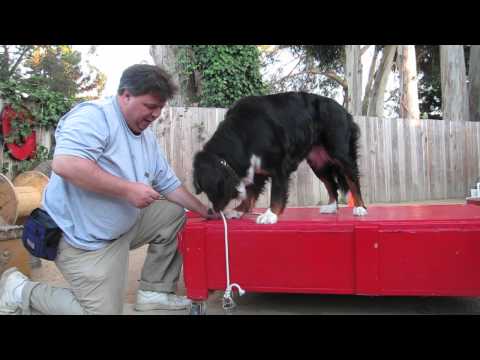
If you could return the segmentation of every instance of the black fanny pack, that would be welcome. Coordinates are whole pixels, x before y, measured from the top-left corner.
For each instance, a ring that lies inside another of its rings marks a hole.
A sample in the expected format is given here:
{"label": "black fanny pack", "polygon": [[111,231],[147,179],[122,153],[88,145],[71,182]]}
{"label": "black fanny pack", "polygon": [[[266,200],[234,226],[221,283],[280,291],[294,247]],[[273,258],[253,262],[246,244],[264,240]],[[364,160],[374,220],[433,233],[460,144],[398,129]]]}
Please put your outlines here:
{"label": "black fanny pack", "polygon": [[33,256],[48,260],[55,260],[57,253],[58,245],[62,235],[62,231],[56,224],[46,211],[36,207],[28,217],[24,225],[24,228],[22,236],[23,245]]}

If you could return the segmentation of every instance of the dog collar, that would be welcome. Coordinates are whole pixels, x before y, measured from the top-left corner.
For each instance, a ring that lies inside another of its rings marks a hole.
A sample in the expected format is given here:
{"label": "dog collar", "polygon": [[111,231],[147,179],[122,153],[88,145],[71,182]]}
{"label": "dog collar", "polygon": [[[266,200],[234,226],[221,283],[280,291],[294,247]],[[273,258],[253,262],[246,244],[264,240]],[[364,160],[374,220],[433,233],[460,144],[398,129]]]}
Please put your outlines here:
{"label": "dog collar", "polygon": [[237,175],[235,171],[224,159],[220,158],[220,164],[227,168],[232,175],[238,180],[240,181],[240,179],[238,175]]}

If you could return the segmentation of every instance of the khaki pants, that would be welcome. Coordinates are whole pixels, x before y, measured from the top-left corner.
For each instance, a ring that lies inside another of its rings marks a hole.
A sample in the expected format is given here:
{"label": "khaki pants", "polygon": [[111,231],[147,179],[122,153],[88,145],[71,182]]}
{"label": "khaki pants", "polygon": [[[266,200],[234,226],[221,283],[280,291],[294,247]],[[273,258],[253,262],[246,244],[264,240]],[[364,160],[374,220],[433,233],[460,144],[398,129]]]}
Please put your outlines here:
{"label": "khaki pants", "polygon": [[182,264],[182,259],[177,247],[177,235],[185,223],[185,212],[183,208],[166,200],[160,200],[142,210],[140,219],[131,230],[104,248],[94,251],[86,251],[72,247],[62,239],[59,245],[58,253],[55,263],[72,289],[54,287],[47,284],[28,281],[22,292],[22,314],[36,313],[45,314],[122,314],[123,305],[127,282],[129,251],[148,243],[147,256],[142,270],[139,288],[143,290],[170,292],[175,292]]}

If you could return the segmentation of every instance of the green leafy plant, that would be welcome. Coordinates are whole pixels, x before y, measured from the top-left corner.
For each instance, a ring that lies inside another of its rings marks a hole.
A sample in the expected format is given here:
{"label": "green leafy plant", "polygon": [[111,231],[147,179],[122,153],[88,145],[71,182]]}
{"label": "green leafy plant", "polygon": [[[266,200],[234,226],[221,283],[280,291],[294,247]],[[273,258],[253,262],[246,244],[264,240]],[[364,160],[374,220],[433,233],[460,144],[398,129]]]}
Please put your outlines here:
{"label": "green leafy plant", "polygon": [[[5,143],[13,143],[20,146],[24,143],[26,138],[31,134],[33,129],[38,128],[50,129],[55,128],[60,118],[64,114],[71,108],[75,101],[72,97],[67,97],[60,93],[53,91],[41,86],[36,86],[35,78],[30,78],[28,82],[11,78],[5,81],[0,81],[0,96],[6,105],[10,105],[17,114],[24,113],[23,119],[18,115],[11,120],[11,131],[9,135],[3,139]],[[49,159],[48,149],[40,145],[31,159],[17,162],[12,165],[12,173],[16,174],[30,169],[40,162]],[[8,172],[8,166],[4,163],[1,170],[4,174]]]}
{"label": "green leafy plant", "polygon": [[210,107],[228,107],[240,98],[251,95],[262,95],[267,93],[267,87],[262,80],[260,72],[260,55],[256,46],[252,45],[186,45],[180,48],[178,55],[178,64],[184,79],[182,86],[188,86],[187,81],[193,82],[196,90],[191,101],[196,102],[201,106]]}
{"label": "green leafy plant", "polygon": [[[43,86],[39,86],[38,77],[28,78],[28,81],[9,79],[5,81],[0,81],[0,95],[7,103],[11,104],[12,108],[17,112],[25,111],[33,118],[33,126],[44,127],[46,128],[55,127],[60,117],[69,110],[76,100],[72,97],[67,97],[59,92],[53,91]],[[20,125],[16,127],[20,130]]]}
{"label": "green leafy plant", "polygon": [[[97,98],[104,88],[106,79],[105,75],[87,61],[87,68],[83,67],[81,54],[69,45],[0,45],[0,98],[5,105],[10,105],[17,114],[24,113],[23,117],[17,115],[11,122],[11,131],[8,137],[3,139],[3,143],[14,143],[21,146],[34,129],[51,129],[55,128],[60,118],[77,102]],[[12,163],[11,170],[29,169],[33,163],[48,159],[52,155],[45,151],[43,147],[38,147],[34,157],[30,159]],[[9,165],[3,162],[1,172],[9,171]],[[93,45],[90,54],[96,53]]]}

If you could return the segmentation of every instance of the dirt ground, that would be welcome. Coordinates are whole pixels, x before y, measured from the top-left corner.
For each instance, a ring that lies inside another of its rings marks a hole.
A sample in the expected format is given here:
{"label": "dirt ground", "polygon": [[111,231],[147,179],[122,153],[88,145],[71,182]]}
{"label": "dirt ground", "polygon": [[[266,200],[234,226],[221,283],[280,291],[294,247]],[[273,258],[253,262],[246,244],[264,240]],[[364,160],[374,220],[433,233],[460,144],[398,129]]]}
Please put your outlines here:
{"label": "dirt ground", "polygon": [[[348,295],[292,294],[270,294],[248,293],[243,296],[235,299],[237,305],[232,315],[283,315],[294,314],[298,315],[321,314],[410,314],[480,314],[480,298],[424,297],[401,297],[397,296],[385,297],[355,296]],[[189,311],[160,311],[136,312],[133,308],[142,266],[146,255],[147,246],[131,251],[129,261],[128,289],[125,298],[124,315],[182,315],[189,314]],[[31,280],[47,282],[55,286],[68,287],[68,285],[59,272],[53,262],[42,261],[42,266],[32,269]],[[210,295],[207,304],[207,315],[222,315],[226,314],[222,307],[223,291],[216,291]],[[466,199],[452,199],[448,200],[421,202],[423,204],[464,204]],[[185,295],[185,290],[182,273],[179,285],[178,294]],[[371,204],[369,205],[384,206],[419,204],[418,201],[413,203],[387,204]]]}

